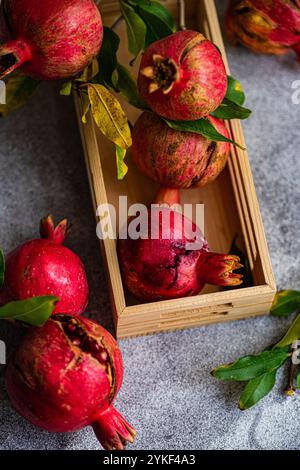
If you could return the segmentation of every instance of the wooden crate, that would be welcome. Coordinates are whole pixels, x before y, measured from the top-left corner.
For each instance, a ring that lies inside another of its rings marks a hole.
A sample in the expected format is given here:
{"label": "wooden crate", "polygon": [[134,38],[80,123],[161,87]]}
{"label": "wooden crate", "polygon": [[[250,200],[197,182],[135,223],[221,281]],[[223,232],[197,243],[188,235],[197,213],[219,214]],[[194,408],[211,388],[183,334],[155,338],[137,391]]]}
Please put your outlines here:
{"label": "wooden crate", "polygon": [[[123,288],[116,248],[116,241],[107,239],[101,242],[109,280],[117,336],[120,338],[168,330],[198,326],[223,321],[229,321],[264,314],[269,311],[276,289],[258,203],[247,153],[234,147],[227,167],[215,182],[203,188],[182,191],[182,203],[205,203],[205,234],[213,251],[228,253],[235,235],[238,234],[240,245],[248,257],[254,280],[254,286],[231,290],[223,290],[219,288],[208,286],[197,296],[179,299],[140,304]],[[100,204],[111,203],[118,207],[118,195],[127,195],[129,204],[136,202],[149,204],[154,196],[157,186],[147,178],[140,174],[127,156],[129,172],[123,181],[117,181],[115,164],[114,147],[100,134],[89,114],[87,125],[82,125],[80,117],[80,103],[75,97],[90,184],[95,211]],[[188,26],[202,32],[218,46],[227,65],[226,55],[213,0],[186,0]],[[112,25],[119,15],[117,1],[103,0],[100,5],[105,24]],[[127,44],[124,23],[116,31],[122,36],[120,55],[120,60],[128,65],[130,58],[127,51]],[[235,120],[229,126],[233,139],[244,145],[244,139],[240,122]],[[131,121],[135,121],[140,112],[128,105],[123,103]],[[167,5],[175,16],[177,16],[177,0],[166,0],[162,2]]]}

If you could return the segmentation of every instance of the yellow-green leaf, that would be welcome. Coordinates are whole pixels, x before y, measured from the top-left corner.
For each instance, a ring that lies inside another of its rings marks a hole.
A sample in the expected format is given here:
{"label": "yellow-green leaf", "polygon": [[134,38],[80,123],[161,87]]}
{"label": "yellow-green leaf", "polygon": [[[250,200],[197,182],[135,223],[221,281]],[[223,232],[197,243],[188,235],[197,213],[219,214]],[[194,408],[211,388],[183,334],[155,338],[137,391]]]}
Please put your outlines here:
{"label": "yellow-green leaf", "polygon": [[96,84],[88,84],[88,94],[91,106],[91,110],[96,123],[101,132],[110,140],[123,149],[125,149],[131,146],[132,142],[130,129],[126,115],[116,97],[102,85]]}
{"label": "yellow-green leaf", "polygon": [[246,97],[241,85],[240,82],[231,76],[227,76],[227,87],[226,98],[235,103],[238,105],[242,106],[244,104]]}
{"label": "yellow-green leaf", "polygon": [[296,290],[282,290],[277,293],[275,297],[270,311],[273,316],[277,316],[286,317],[300,309],[300,291]]}
{"label": "yellow-green leaf", "polygon": [[121,180],[124,178],[128,171],[128,168],[124,161],[126,154],[126,149],[124,149],[116,145],[116,153],[117,171],[118,179]]}
{"label": "yellow-green leaf", "polygon": [[70,96],[72,91],[72,81],[69,80],[69,81],[63,83],[63,84],[60,90],[60,95],[63,96]]}
{"label": "yellow-green leaf", "polygon": [[87,122],[86,116],[90,108],[90,102],[89,97],[86,92],[81,91],[81,97],[82,115],[82,120],[83,124],[86,124]]}

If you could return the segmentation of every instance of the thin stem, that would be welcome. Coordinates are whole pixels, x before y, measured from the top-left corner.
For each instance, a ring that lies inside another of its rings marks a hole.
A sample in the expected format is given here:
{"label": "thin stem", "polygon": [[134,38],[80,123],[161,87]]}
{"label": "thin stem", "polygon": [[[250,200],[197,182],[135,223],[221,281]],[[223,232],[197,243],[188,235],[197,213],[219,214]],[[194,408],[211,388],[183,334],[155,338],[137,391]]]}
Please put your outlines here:
{"label": "thin stem", "polygon": [[295,382],[296,373],[297,369],[297,365],[294,363],[293,358],[294,352],[298,351],[297,350],[297,347],[292,347],[291,352],[290,366],[289,379],[288,386],[286,390],[285,389],[285,394],[289,396],[293,396],[294,395],[296,391]]}
{"label": "thin stem", "polygon": [[185,12],[185,0],[177,0],[179,12],[179,29],[183,31],[187,29],[186,25]]}
{"label": "thin stem", "polygon": [[119,16],[116,21],[115,21],[111,27],[112,30],[114,30],[118,28],[118,27],[122,22],[124,18],[121,14],[120,18]]}
{"label": "thin stem", "polygon": [[[124,19],[122,15],[113,23],[113,25],[111,27],[112,30],[118,29],[117,28],[122,21]],[[97,6],[99,6],[102,0],[94,0]]]}

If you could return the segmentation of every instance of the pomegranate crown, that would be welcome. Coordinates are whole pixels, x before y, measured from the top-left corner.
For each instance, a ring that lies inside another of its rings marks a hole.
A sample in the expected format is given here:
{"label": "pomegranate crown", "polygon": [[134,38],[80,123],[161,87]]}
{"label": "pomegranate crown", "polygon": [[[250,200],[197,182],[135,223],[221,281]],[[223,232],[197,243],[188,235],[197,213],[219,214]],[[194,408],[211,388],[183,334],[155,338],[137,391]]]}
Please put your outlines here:
{"label": "pomegranate crown", "polygon": [[169,58],[165,58],[158,54],[154,54],[152,58],[153,58],[153,66],[148,66],[141,70],[141,74],[152,81],[149,86],[149,93],[153,93],[159,89],[161,89],[164,94],[168,94],[172,89],[174,85],[179,79],[179,71],[178,67],[176,63],[173,59]]}
{"label": "pomegranate crown", "polygon": [[169,40],[173,37],[175,42],[177,36],[183,34],[185,38],[182,45],[182,49],[180,53],[175,53],[173,57],[165,56],[159,53],[155,52],[155,47],[153,50],[153,45],[149,47],[150,59],[147,65],[140,70],[141,75],[150,80],[149,84],[148,91],[151,94],[160,89],[164,95],[168,95],[172,90],[175,84],[179,82],[181,78],[181,69],[182,63],[186,56],[205,41],[207,41],[203,34],[192,31],[186,30],[184,32],[180,31],[158,42],[164,43],[165,39]]}
{"label": "pomegranate crown", "polygon": [[63,244],[65,240],[69,233],[71,227],[68,223],[68,221],[66,218],[60,221],[56,227],[52,215],[49,215],[40,220],[40,234],[41,238],[46,239],[52,241],[57,244]]}

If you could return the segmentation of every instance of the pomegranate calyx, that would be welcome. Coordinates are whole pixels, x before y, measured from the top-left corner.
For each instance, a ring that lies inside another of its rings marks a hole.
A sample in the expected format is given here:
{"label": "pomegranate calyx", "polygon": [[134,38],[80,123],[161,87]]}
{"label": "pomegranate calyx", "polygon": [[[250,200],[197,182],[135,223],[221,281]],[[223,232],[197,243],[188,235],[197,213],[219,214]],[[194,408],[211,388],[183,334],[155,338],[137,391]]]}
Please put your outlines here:
{"label": "pomegranate calyx", "polygon": [[110,406],[100,414],[99,414],[92,425],[94,431],[99,441],[105,450],[123,450],[127,443],[133,443],[136,433],[135,429],[131,426],[113,406]]}
{"label": "pomegranate calyx", "polygon": [[17,69],[23,64],[28,61],[32,59],[32,53],[31,48],[25,40],[21,39],[15,39],[17,40],[12,40],[0,46],[0,80]]}
{"label": "pomegranate calyx", "polygon": [[203,252],[199,260],[199,265],[198,265],[200,277],[203,277],[203,282],[214,285],[223,286],[236,286],[242,284],[243,280],[243,274],[233,272],[243,267],[238,256],[234,255],[227,255],[210,252]]}
{"label": "pomegranate calyx", "polygon": [[66,238],[70,231],[71,227],[68,223],[68,221],[66,218],[59,222],[59,223],[56,227],[52,215],[49,215],[40,220],[40,234],[41,238],[50,240],[59,245],[63,244]]}
{"label": "pomegranate calyx", "polygon": [[150,79],[151,81],[149,88],[149,93],[152,93],[160,89],[161,89],[164,94],[168,94],[172,89],[174,85],[179,79],[179,70],[177,65],[173,59],[169,58],[165,58],[158,54],[153,54],[153,66],[148,66],[141,70],[141,74]]}

